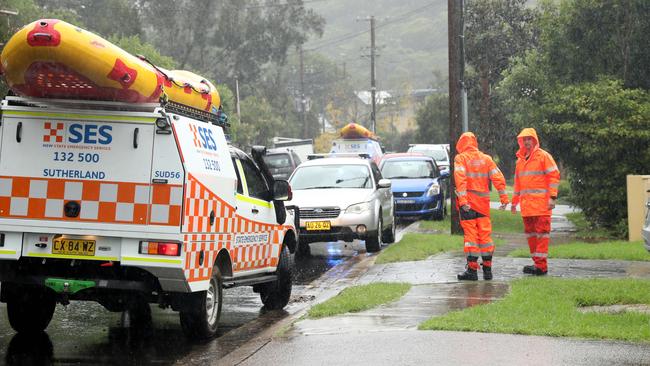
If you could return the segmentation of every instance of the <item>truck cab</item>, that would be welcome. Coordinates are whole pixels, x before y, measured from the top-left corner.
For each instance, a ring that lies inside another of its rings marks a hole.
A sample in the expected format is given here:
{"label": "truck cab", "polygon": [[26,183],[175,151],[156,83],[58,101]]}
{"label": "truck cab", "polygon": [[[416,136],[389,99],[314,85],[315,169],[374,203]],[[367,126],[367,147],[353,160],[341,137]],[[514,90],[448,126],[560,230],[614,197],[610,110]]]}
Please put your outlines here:
{"label": "truck cab", "polygon": [[0,156],[0,301],[6,302],[10,324],[18,332],[42,331],[49,324],[57,303],[67,304],[71,300],[97,301],[110,311],[127,311],[136,319],[148,318],[150,302],[179,311],[181,325],[187,336],[194,338],[209,338],[217,332],[224,288],[249,284],[258,293],[265,307],[278,310],[287,304],[291,291],[291,269],[288,255],[296,249],[297,238],[293,211],[285,207],[283,201],[291,198],[287,181],[275,181],[263,161],[263,149],[256,149],[252,157],[227,144],[224,131],[227,126],[207,114],[182,105],[153,103],[147,104],[6,97],[1,104]]}

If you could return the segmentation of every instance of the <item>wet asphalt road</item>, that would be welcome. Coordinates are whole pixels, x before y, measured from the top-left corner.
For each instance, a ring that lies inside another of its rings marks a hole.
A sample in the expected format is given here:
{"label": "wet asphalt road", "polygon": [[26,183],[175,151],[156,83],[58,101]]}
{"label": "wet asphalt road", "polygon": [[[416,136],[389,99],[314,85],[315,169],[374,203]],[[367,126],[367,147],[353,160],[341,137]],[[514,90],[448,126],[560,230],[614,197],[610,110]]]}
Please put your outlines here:
{"label": "wet asphalt road", "polygon": [[[152,323],[144,328],[130,327],[128,315],[121,313],[111,313],[98,304],[91,302],[73,302],[65,307],[58,304],[51,324],[43,334],[25,336],[16,334],[8,323],[6,315],[6,304],[0,304],[0,364],[15,365],[166,365],[175,363],[190,364],[202,364],[216,360],[252,338],[278,321],[304,307],[304,302],[312,299],[305,294],[311,283],[333,267],[339,266],[360,255],[366,255],[364,242],[312,243],[310,255],[295,256],[295,274],[291,300],[285,310],[265,312],[258,294],[254,293],[251,287],[241,287],[224,290],[224,299],[218,337],[205,343],[189,342],[183,335],[179,322],[178,313],[152,305]],[[335,277],[337,271],[331,271]]]}

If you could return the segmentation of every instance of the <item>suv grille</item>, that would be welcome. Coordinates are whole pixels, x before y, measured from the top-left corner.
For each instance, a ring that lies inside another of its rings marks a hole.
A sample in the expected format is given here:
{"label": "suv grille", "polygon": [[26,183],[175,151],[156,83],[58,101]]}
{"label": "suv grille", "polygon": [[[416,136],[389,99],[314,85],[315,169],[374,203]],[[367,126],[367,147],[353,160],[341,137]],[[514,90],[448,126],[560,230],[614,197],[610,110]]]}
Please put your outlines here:
{"label": "suv grille", "polygon": [[[393,196],[398,198],[411,197],[418,197],[422,196],[424,192],[420,192],[422,191],[418,192],[393,192]],[[408,195],[404,196],[404,194],[405,193]]]}
{"label": "suv grille", "polygon": [[309,219],[314,218],[335,218],[339,216],[340,212],[340,208],[336,207],[326,207],[324,208],[320,208],[300,209],[300,217]]}

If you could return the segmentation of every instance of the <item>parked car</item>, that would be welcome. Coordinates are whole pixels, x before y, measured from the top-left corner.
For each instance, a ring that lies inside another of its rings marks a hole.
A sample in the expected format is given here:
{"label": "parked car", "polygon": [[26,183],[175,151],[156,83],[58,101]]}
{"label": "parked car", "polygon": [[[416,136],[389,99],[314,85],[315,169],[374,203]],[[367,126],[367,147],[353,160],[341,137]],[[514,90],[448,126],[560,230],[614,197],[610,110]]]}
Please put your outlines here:
{"label": "parked car", "polygon": [[285,148],[280,148],[278,149],[269,149],[264,157],[264,160],[274,179],[287,180],[301,161],[300,157],[293,151],[288,150]]}
{"label": "parked car", "polygon": [[643,226],[643,239],[645,242],[645,247],[650,253],[650,202],[649,200],[647,204],[646,202],[646,208],[645,223]]}
{"label": "parked car", "polygon": [[393,195],[395,202],[395,216],[432,218],[436,220],[442,220],[446,212],[445,197],[443,186],[443,181],[449,177],[449,170],[439,171],[435,161],[429,156],[417,153],[399,153],[384,155],[380,167],[383,176],[391,180]]}
{"label": "parked car", "polygon": [[298,206],[300,210],[300,226],[299,245],[304,246],[314,242],[342,240],[350,242],[356,239],[365,240],[367,252],[379,252],[382,243],[392,243],[395,238],[395,229],[394,210],[390,180],[383,178],[377,166],[371,159],[358,157],[317,157],[304,162],[297,168],[289,179],[293,193],[293,199],[286,204]]}
{"label": "parked car", "polygon": [[450,164],[449,153],[449,144],[411,144],[409,147],[408,152],[419,153],[430,156],[435,160],[439,170],[449,169]]}

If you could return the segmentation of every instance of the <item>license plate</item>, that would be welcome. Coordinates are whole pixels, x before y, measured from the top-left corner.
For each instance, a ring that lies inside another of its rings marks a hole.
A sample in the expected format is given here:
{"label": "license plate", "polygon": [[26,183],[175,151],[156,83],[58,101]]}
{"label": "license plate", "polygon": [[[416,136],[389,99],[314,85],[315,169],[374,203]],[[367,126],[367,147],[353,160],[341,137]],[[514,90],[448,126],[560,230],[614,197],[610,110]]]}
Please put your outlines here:
{"label": "license plate", "polygon": [[56,239],[53,241],[52,254],[74,255],[83,256],[94,256],[95,254],[96,240],[74,239],[64,239]]}
{"label": "license plate", "polygon": [[330,230],[331,228],[331,223],[328,221],[315,221],[311,222],[307,222],[306,225],[306,229],[310,231],[312,230],[316,231],[317,230]]}
{"label": "license plate", "polygon": [[415,203],[415,200],[398,200],[397,199],[396,204],[411,204]]}

